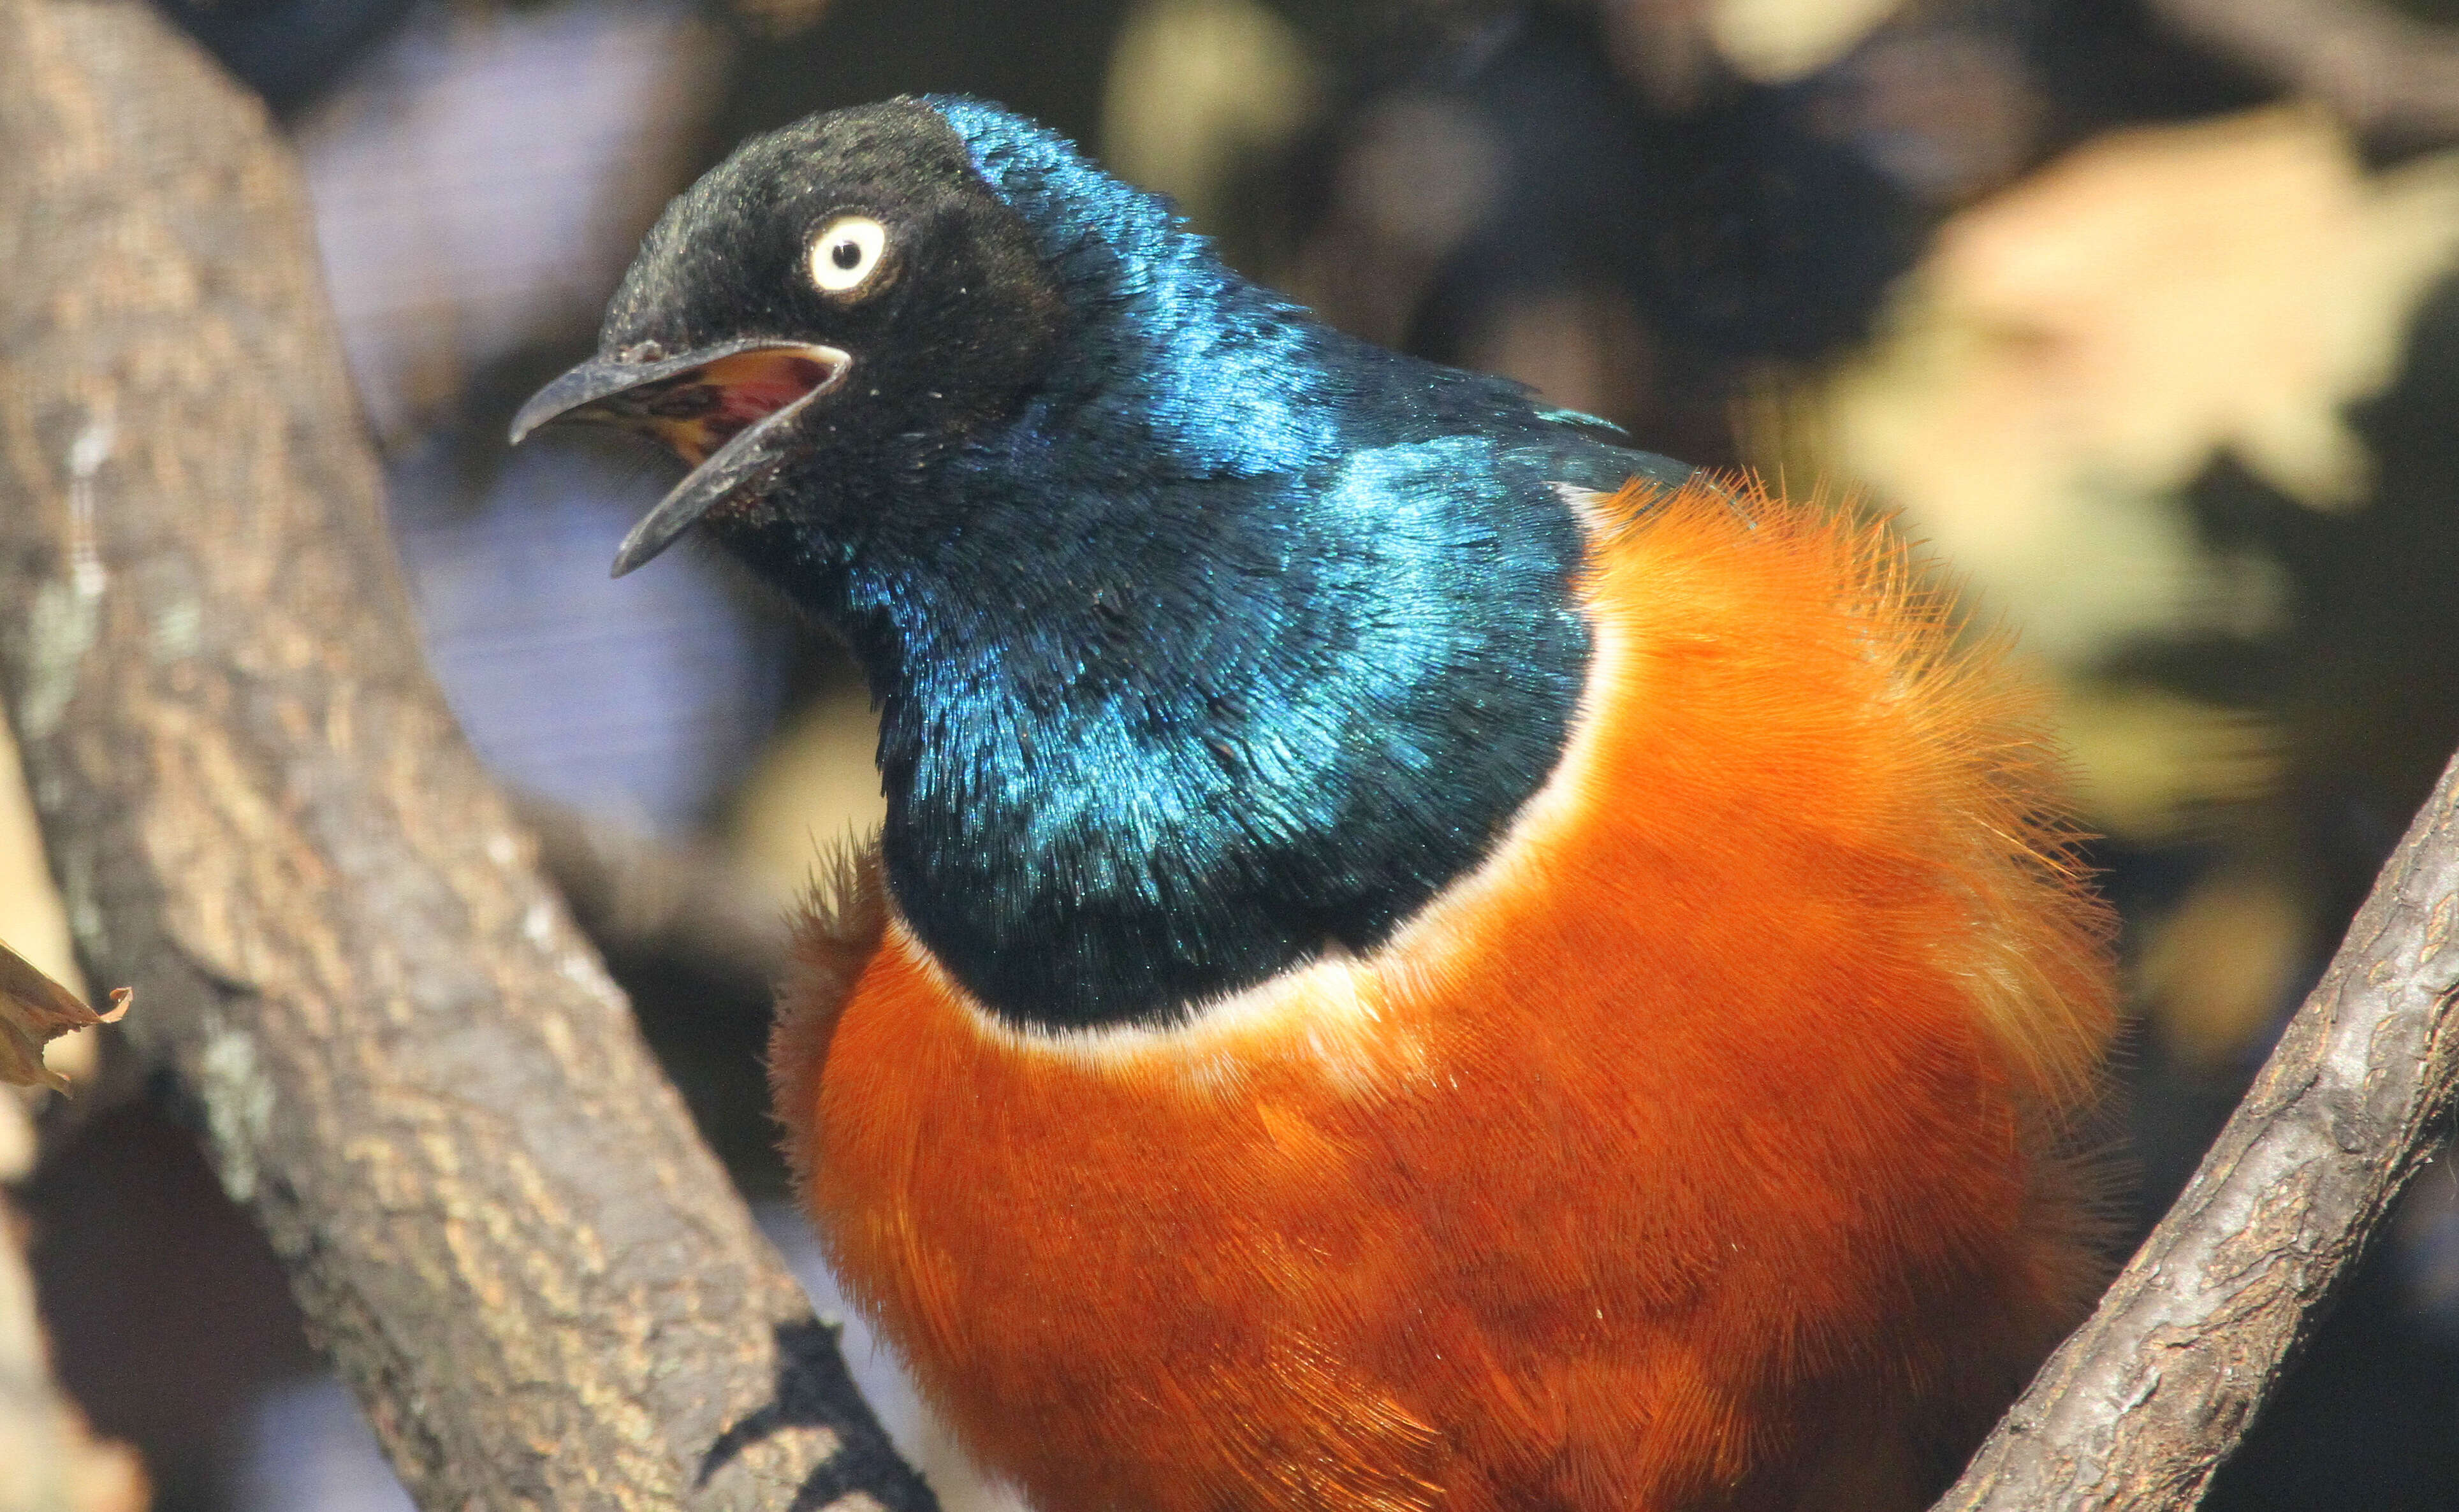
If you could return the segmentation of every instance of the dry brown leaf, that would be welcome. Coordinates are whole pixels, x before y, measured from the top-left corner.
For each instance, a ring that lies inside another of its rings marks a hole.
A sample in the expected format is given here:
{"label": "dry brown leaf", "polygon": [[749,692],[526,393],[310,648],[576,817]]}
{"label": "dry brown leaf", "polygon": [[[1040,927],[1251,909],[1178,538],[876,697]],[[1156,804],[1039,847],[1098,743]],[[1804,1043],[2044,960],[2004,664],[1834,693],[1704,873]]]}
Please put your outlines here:
{"label": "dry brown leaf", "polygon": [[[50,873],[38,823],[11,733],[0,723],[0,938],[73,996],[83,999],[88,990],[77,969],[64,904]],[[46,1064],[74,1081],[93,1075],[99,1067],[95,1034],[83,1033],[53,1040],[43,1051]],[[0,1149],[0,1168],[10,1164],[5,1148]],[[0,1148],[12,1143],[0,1133]]]}
{"label": "dry brown leaf", "polygon": [[1903,0],[1713,0],[1704,16],[1708,33],[1719,53],[1743,76],[1763,83],[1784,83],[1807,76],[1840,57],[1902,6]]}
{"label": "dry brown leaf", "polygon": [[1782,84],[1802,78],[1843,57],[1903,5],[1904,0],[1606,0],[1601,9],[1608,54],[1618,71],[1654,103],[1673,111],[1688,108],[1726,71],[1759,83]]}
{"label": "dry brown leaf", "polygon": [[797,37],[814,29],[825,16],[829,0],[736,0],[732,10],[755,34],[766,40],[785,40]]}
{"label": "dry brown leaf", "polygon": [[2154,487],[2182,481],[2223,447],[2280,488],[2313,505],[2345,505],[2363,494],[2368,464],[2338,410],[2388,384],[2415,304],[2459,255],[2459,158],[2431,159],[2368,178],[2344,131],[2319,112],[2284,108],[2212,122],[2114,134],[2089,145],[1946,228],[1931,268],[1951,312],[2011,340],[2044,404],[2069,411],[2075,440],[2128,475]]}
{"label": "dry brown leaf", "polygon": [[2293,999],[2285,999],[2303,965],[2310,911],[2298,878],[2281,868],[2239,859],[2199,881],[2175,912],[2149,926],[2136,971],[2138,991],[2157,1014],[2171,1051],[2196,1071],[2212,1074],[2237,1062],[2265,1031],[2274,1029]]}
{"label": "dry brown leaf", "polygon": [[2059,729],[2075,767],[2075,795],[2093,828],[2140,845],[2176,844],[2210,823],[2212,811],[2254,804],[2277,787],[2285,759],[2280,735],[2269,720],[2247,710],[2214,705],[2149,685],[2083,683],[2067,686],[2059,706]]}
{"label": "dry brown leaf", "polygon": [[2308,505],[2341,508],[2364,499],[2371,462],[2342,410],[2390,382],[2416,305],[2459,257],[2459,153],[2368,176],[2342,129],[2318,113],[2293,108],[2107,135],[1953,219],[1897,301],[1884,336],[1818,401],[1825,463],[1895,506],[2023,630],[2027,645],[2072,665],[2121,637],[2195,628],[2258,633],[2278,614],[2280,582],[2269,561],[2215,555],[2203,545],[2175,496],[2222,451]]}
{"label": "dry brown leaf", "polygon": [[[1860,489],[1946,558],[1986,618],[2011,622],[2026,648],[2070,681],[2091,673],[2112,647],[2152,635],[2260,636],[2278,625],[2289,595],[2279,562],[2251,549],[2217,549],[2197,530],[2181,493],[2223,452],[2307,505],[2332,509],[2363,502],[2373,464],[2343,411],[2394,378],[2417,305],[2459,259],[2459,153],[2368,174],[2341,126],[2310,109],[2274,108],[2225,118],[2111,133],[1950,219],[1927,260],[1903,283],[1872,346],[1839,372],[1774,398],[1760,460]],[[2248,802],[2275,776],[2279,756],[2262,723],[2224,711],[2151,706],[2071,686],[2067,721],[2093,825],[2154,840],[2214,809]]]}
{"label": "dry brown leaf", "polygon": [[1217,234],[1230,219],[1234,177],[1244,162],[1262,159],[1291,141],[1315,116],[1328,91],[1302,34],[1262,0],[1145,0],[1131,8],[1112,50],[1103,117],[1102,156],[1108,169],[1141,187],[1169,195],[1199,229]]}
{"label": "dry brown leaf", "polygon": [[66,1092],[69,1081],[44,1064],[41,1047],[51,1040],[73,1031],[119,1020],[129,1008],[131,990],[124,987],[113,990],[111,1010],[100,1015],[8,947],[0,943],[0,1083],[48,1086]]}

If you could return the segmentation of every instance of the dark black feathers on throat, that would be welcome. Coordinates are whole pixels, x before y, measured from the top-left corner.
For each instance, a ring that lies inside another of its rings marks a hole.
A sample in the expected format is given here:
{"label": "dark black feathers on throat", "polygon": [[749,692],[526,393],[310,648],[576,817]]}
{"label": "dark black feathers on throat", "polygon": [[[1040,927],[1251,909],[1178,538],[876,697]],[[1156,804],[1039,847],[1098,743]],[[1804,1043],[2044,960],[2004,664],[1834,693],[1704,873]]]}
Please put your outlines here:
{"label": "dark black feathers on throat", "polygon": [[991,425],[884,440],[853,469],[840,452],[785,473],[774,492],[797,507],[724,523],[746,558],[848,637],[881,707],[886,873],[902,916],[955,977],[1002,1019],[1037,1031],[1169,1022],[1328,951],[1369,951],[1442,887],[1478,864],[1559,760],[1585,678],[1590,640],[1573,600],[1584,537],[1554,479],[1619,478],[1618,453],[1560,426],[1515,387],[1404,359],[1330,332],[1227,272],[1154,201],[1099,174],[1056,137],[990,107],[934,100],[1035,242],[1067,312],[1038,380]]}

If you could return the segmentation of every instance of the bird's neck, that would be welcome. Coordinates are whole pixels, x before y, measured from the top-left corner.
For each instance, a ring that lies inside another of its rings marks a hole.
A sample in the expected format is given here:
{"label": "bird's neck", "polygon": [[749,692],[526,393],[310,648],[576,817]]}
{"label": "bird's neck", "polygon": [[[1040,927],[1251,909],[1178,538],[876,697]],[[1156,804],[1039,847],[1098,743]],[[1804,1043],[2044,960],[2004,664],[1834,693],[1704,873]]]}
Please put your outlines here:
{"label": "bird's neck", "polygon": [[1055,470],[1002,476],[997,508],[908,498],[882,507],[937,527],[884,532],[851,553],[764,553],[769,562],[800,561],[781,586],[848,636],[881,709],[886,870],[903,916],[961,983],[1003,1019],[1044,1030],[1168,1022],[1329,949],[1370,949],[1445,883],[1478,863],[1558,760],[1585,673],[1588,635],[1569,597],[1582,548],[1578,522],[1544,486],[1505,486],[1469,443],[1438,440],[1369,452],[1331,469],[1272,479],[1084,479]]}
{"label": "bird's neck", "polygon": [[984,175],[1028,224],[1068,306],[1048,371],[1014,411],[965,429],[898,421],[860,453],[834,444],[830,474],[796,481],[806,524],[745,553],[849,638],[881,709],[885,869],[903,918],[973,997],[1015,1026],[1042,1031],[1166,1024],[1328,950],[1365,951],[1486,851],[1558,762],[1586,671],[1588,635],[1570,599],[1582,534],[1537,460],[1544,423],[1517,388],[1408,361],[1340,337],[1228,270],[1156,200],[1101,174],[1056,138],[960,101],[940,101]]}
{"label": "bird's neck", "polygon": [[1071,423],[1190,477],[1292,472],[1326,457],[1340,444],[1340,410],[1323,402],[1323,381],[1352,361],[1379,375],[1390,357],[1316,325],[1302,309],[1227,268],[1205,239],[1187,230],[1169,202],[1110,177],[1054,133],[977,102],[942,95],[928,99],[966,142],[977,172],[1019,215],[1067,309],[1063,360],[1050,384],[1050,401]]}

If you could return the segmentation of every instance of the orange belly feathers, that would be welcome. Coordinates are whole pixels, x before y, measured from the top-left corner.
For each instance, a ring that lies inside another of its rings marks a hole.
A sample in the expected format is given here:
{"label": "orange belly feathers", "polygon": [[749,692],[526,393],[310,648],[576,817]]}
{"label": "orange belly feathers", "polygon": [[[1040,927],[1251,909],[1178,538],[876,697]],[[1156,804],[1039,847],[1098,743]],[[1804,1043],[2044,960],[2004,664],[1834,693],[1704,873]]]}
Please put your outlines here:
{"label": "orange belly feathers", "polygon": [[1698,485],[1606,502],[1583,594],[1597,650],[1566,756],[1493,854],[1368,955],[1322,958],[1170,1028],[1027,1034],[973,1005],[863,882],[844,922],[809,931],[773,1065],[790,1148],[839,1270],[978,1457],[1050,1512],[1226,1512],[1916,1508],[1935,1492],[2086,1300],[2093,1278],[2071,1178],[2049,1145],[2088,1088],[2111,1018],[2102,912],[2079,890],[2049,811],[2030,704],[1952,632],[1882,534],[1755,495],[1742,508]]}

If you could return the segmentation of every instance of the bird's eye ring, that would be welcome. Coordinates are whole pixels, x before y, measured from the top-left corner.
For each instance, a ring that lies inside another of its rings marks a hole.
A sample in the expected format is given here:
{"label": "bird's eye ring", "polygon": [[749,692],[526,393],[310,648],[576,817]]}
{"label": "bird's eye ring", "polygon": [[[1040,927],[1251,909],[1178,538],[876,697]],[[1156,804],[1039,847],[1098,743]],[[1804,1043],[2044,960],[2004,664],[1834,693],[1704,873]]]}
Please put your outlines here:
{"label": "bird's eye ring", "polygon": [[886,249],[887,228],[876,219],[860,215],[843,215],[832,220],[810,241],[809,261],[810,276],[820,291],[842,295],[860,288],[874,276]]}

